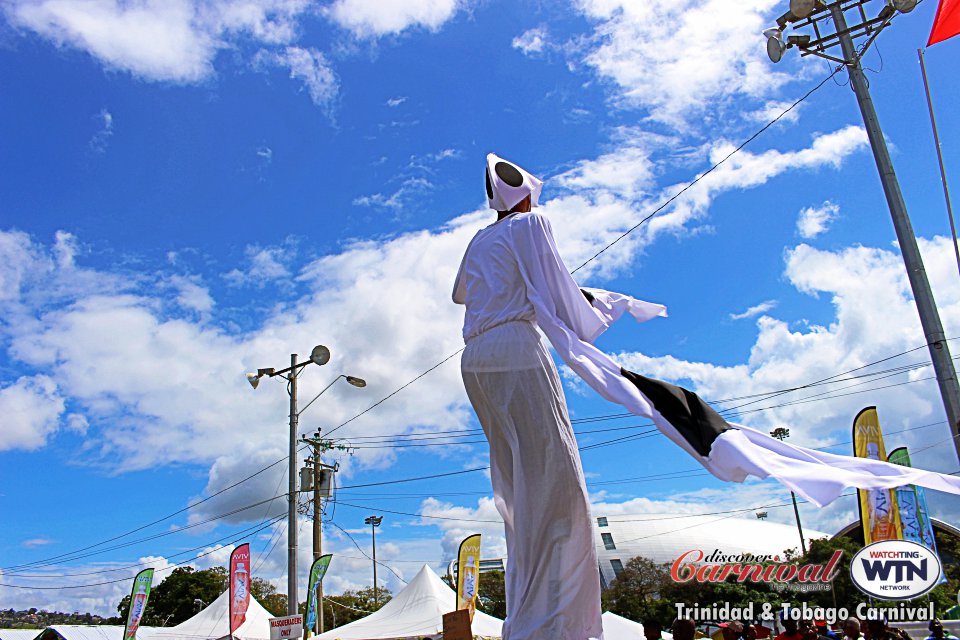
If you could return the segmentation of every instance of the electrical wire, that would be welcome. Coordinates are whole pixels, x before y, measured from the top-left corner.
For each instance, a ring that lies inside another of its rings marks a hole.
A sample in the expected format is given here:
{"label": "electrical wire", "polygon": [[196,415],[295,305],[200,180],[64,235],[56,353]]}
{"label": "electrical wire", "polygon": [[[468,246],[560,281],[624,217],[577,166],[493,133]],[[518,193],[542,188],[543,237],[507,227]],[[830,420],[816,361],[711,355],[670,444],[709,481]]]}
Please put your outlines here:
{"label": "electrical wire", "polygon": [[[275,495],[274,497],[241,507],[208,519],[190,524],[171,531],[167,531],[124,543],[81,554],[75,554],[70,557],[58,561],[61,562],[69,562],[132,546],[145,542],[172,535],[219,520],[256,507],[276,499]],[[4,573],[9,569],[14,571],[30,567],[41,567],[58,563],[51,560],[30,562],[1,569]]]}
{"label": "electrical wire", "polygon": [[[79,589],[118,583],[131,580],[134,576],[128,576],[119,579],[94,583],[75,585],[41,586],[30,586],[0,583],[0,587],[35,590],[46,590]],[[157,573],[173,570],[178,567],[186,565],[193,561],[219,551],[220,547],[200,554],[189,560],[156,570]],[[232,542],[234,544],[247,535],[253,535],[267,528],[273,524],[283,519],[285,515],[276,518],[254,530],[239,537],[234,538]]]}
{"label": "electrical wire", "polygon": [[[331,520],[330,523],[348,537],[361,554],[368,560],[386,568],[399,580],[405,584],[409,583],[405,580],[389,566],[378,560],[373,560],[359,545],[350,533]],[[380,589],[375,584],[375,588]]]}

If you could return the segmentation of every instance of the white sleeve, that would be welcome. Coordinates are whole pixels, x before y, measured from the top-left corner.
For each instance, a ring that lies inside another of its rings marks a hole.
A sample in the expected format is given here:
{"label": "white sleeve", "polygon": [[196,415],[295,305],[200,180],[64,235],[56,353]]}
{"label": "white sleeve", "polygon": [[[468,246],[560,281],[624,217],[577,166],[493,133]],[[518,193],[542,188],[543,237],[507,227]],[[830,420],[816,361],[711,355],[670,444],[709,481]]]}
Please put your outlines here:
{"label": "white sleeve", "polygon": [[548,219],[538,214],[522,214],[510,221],[510,238],[522,275],[527,286],[527,295],[534,307],[539,325],[546,330],[545,324],[560,322],[572,331],[579,339],[591,343],[610,326],[601,313],[588,302],[559,256]]}
{"label": "white sleeve", "polygon": [[457,304],[465,304],[466,298],[466,288],[465,267],[467,255],[472,244],[472,239],[464,253],[458,272],[455,279],[452,297],[453,302]]}
{"label": "white sleeve", "polygon": [[582,287],[583,290],[591,295],[593,299],[591,302],[594,308],[598,310],[610,325],[617,320],[627,311],[637,322],[645,322],[656,317],[667,317],[667,308],[663,305],[639,300],[627,295],[595,288]]}

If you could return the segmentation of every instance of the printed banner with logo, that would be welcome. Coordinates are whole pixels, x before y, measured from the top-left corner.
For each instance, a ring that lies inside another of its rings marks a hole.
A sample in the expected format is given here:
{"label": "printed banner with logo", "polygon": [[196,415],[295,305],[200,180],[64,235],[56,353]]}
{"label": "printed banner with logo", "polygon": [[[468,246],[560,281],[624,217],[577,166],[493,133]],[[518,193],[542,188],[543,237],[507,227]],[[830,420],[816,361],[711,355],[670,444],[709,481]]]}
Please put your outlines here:
{"label": "printed banner with logo", "polygon": [[306,637],[310,636],[316,623],[318,607],[318,594],[320,584],[328,568],[333,554],[325,554],[314,561],[309,572],[308,585],[307,614],[305,621],[306,633]]}
{"label": "printed banner with logo", "polygon": [[153,568],[143,570],[137,574],[134,580],[131,593],[129,610],[124,629],[123,640],[134,640],[141,621],[144,616],[151,587],[154,573]]}
{"label": "printed banner with logo", "polygon": [[[932,523],[926,503],[924,489],[915,485],[907,485],[900,487],[896,490],[904,539],[921,544],[929,549],[939,557],[936,545]],[[890,452],[888,462],[908,467],[912,466],[907,447],[900,447]],[[941,574],[940,583],[947,582],[946,577]]]}
{"label": "printed banner with logo", "polygon": [[457,610],[465,609],[469,611],[471,622],[475,612],[479,581],[479,573],[481,538],[480,533],[468,537],[462,541],[458,552],[457,593]]}
{"label": "printed banner with logo", "polygon": [[[895,489],[858,490],[860,513],[865,545],[886,540],[903,540],[903,534]],[[853,431],[854,456],[882,461],[887,461],[886,453],[876,407],[871,406],[860,411],[854,420]]]}
{"label": "printed banner with logo", "polygon": [[250,552],[248,543],[244,543],[234,549],[231,555],[230,564],[230,612],[230,634],[232,635],[244,622],[250,599]]}

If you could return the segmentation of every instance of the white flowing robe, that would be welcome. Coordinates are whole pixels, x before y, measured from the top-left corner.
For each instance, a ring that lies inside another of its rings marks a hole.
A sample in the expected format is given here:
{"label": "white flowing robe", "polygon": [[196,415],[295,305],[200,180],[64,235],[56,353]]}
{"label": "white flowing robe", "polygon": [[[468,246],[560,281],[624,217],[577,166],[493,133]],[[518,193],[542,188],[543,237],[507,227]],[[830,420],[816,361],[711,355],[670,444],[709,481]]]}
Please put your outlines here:
{"label": "white flowing robe", "polygon": [[[602,637],[599,572],[589,502],[575,438],[557,371],[534,325],[535,315],[522,275],[537,259],[540,249],[516,250],[516,226],[534,218],[522,214],[501,221],[479,232],[466,252],[455,287],[454,301],[466,304],[465,349],[460,363],[465,386],[490,445],[491,476],[496,506],[504,521],[508,553],[506,572],[507,617],[503,629],[503,640],[585,640]],[[577,305],[582,317],[569,319],[588,339],[605,325],[589,305]],[[552,246],[548,228],[540,240]],[[572,290],[582,301],[586,300],[574,284]]]}

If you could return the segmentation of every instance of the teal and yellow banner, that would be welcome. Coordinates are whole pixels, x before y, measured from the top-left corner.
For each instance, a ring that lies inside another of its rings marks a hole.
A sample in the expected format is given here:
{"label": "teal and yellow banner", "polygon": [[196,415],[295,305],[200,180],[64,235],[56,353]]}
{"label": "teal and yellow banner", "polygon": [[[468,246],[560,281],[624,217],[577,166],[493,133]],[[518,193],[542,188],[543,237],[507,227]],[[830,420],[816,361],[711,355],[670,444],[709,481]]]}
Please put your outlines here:
{"label": "teal and yellow banner", "polygon": [[470,619],[472,621],[475,611],[478,592],[481,538],[480,533],[468,537],[462,541],[458,552],[457,593],[457,610],[465,609],[469,611]]}
{"label": "teal and yellow banner", "polygon": [[[903,536],[905,540],[914,542],[922,545],[938,555],[932,522],[929,515],[925,498],[924,488],[914,485],[906,485],[897,488],[896,492],[900,513]],[[907,447],[900,447],[890,452],[887,461],[901,466],[912,467]],[[948,581],[945,576],[941,575],[940,583]]]}
{"label": "teal and yellow banner", "polygon": [[[858,490],[860,513],[865,545],[884,540],[903,540],[903,533],[896,493],[893,489]],[[876,407],[868,407],[860,411],[854,420],[853,431],[854,455],[857,457],[888,461]]]}
{"label": "teal and yellow banner", "polygon": [[314,629],[318,615],[318,597],[320,584],[328,568],[333,554],[326,554],[316,559],[313,563],[310,570],[308,581],[307,615],[305,619],[306,635],[309,638]]}
{"label": "teal and yellow banner", "polygon": [[135,640],[137,631],[146,609],[148,599],[152,584],[154,569],[151,568],[140,571],[135,578],[131,593],[130,604],[125,626],[123,637],[124,640]]}

